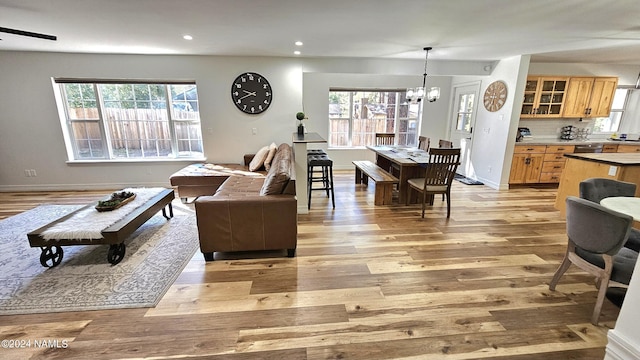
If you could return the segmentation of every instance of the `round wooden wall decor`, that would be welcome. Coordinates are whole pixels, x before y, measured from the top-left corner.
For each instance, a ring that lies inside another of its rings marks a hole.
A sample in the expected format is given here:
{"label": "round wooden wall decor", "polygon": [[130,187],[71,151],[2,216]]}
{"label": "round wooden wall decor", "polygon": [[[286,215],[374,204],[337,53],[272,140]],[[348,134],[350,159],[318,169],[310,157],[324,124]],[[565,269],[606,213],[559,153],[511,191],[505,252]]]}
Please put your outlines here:
{"label": "round wooden wall decor", "polygon": [[501,81],[495,81],[488,86],[484,94],[484,98],[483,99],[485,108],[489,111],[493,112],[497,111],[502,108],[506,101],[507,95],[507,87],[505,82]]}

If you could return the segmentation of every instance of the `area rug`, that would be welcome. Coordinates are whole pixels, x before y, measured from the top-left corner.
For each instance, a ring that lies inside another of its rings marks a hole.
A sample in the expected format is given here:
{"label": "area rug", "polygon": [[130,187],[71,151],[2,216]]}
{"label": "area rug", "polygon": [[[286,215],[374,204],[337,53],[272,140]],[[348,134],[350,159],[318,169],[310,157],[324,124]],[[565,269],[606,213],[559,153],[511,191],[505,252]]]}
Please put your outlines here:
{"label": "area rug", "polygon": [[459,174],[455,174],[454,179],[462,183],[469,185],[484,185],[483,183],[477,180],[472,179]]}
{"label": "area rug", "polygon": [[0,221],[0,315],[96,310],[128,308],[151,307],[156,305],[193,256],[198,247],[198,239],[194,211],[185,205],[173,203],[174,218],[167,220],[159,213],[151,218],[126,240],[126,252],[122,262],[112,266],[107,259],[108,245],[93,245],[63,246],[64,254],[61,264],[53,268],[45,268],[40,263],[41,248],[30,247],[26,234],[78,208],[74,205],[42,205],[28,211]]}

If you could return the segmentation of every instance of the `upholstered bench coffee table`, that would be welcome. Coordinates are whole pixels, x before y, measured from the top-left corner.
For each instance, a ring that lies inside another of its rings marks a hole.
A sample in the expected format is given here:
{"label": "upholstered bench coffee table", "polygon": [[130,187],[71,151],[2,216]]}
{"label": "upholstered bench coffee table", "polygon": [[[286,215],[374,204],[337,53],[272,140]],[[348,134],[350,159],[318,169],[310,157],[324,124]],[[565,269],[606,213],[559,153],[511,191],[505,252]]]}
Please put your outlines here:
{"label": "upholstered bench coffee table", "polygon": [[[99,212],[94,208],[96,204],[90,204],[27,234],[28,239],[31,247],[41,247],[40,263],[46,267],[55,267],[62,261],[63,255],[62,246],[79,245],[95,245],[106,244],[110,245],[107,257],[108,262],[114,265],[120,262],[125,254],[125,247],[124,240],[160,210],[167,221],[174,216],[171,202],[175,197],[174,191],[170,189],[158,188],[150,188],[146,189],[126,189],[136,193],[136,198],[129,203],[111,212]],[[102,228],[101,222],[106,225]]]}

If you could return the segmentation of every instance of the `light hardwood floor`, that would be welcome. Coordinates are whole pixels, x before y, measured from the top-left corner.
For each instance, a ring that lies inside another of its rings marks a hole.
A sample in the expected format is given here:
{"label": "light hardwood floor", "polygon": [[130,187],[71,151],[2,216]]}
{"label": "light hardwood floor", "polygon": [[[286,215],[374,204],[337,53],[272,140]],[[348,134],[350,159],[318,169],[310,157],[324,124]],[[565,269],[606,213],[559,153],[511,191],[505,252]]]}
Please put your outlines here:
{"label": "light hardwood floor", "polygon": [[[299,216],[298,256],[290,259],[279,253],[261,254],[248,259],[226,254],[223,260],[207,263],[198,251],[156,308],[5,316],[0,316],[0,339],[67,339],[67,349],[0,349],[0,359],[108,359],[153,357],[157,359],[194,358],[221,359],[505,359],[532,360],[603,359],[607,331],[615,325],[618,309],[606,300],[598,327],[589,324],[596,294],[593,278],[574,267],[562,278],[556,292],[549,291],[548,284],[564,254],[566,243],[565,224],[553,206],[556,190],[527,188],[499,191],[483,186],[471,186],[454,182],[451,218],[446,221],[446,205],[438,198],[422,220],[419,205],[373,206],[374,186],[354,185],[353,172],[336,172],[336,211],[320,192],[314,192],[310,214]],[[0,217],[4,218],[44,203],[87,203],[110,193],[106,192],[0,193]]]}

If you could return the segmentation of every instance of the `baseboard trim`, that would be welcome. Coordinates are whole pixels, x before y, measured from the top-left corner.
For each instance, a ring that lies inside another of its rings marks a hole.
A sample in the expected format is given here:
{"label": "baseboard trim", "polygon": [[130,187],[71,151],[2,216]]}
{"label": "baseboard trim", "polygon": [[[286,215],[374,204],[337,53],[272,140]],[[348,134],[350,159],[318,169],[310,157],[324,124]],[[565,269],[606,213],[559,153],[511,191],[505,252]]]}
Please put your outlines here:
{"label": "baseboard trim", "polygon": [[0,192],[15,192],[50,191],[72,191],[95,190],[107,190],[124,188],[129,187],[162,187],[171,188],[170,184],[166,182],[158,182],[150,183],[110,183],[88,184],[48,184],[26,185],[0,185]]}
{"label": "baseboard trim", "polygon": [[606,347],[606,353],[605,360],[633,360],[640,359],[640,350],[625,336],[620,334],[613,329],[608,332],[608,343]]}

